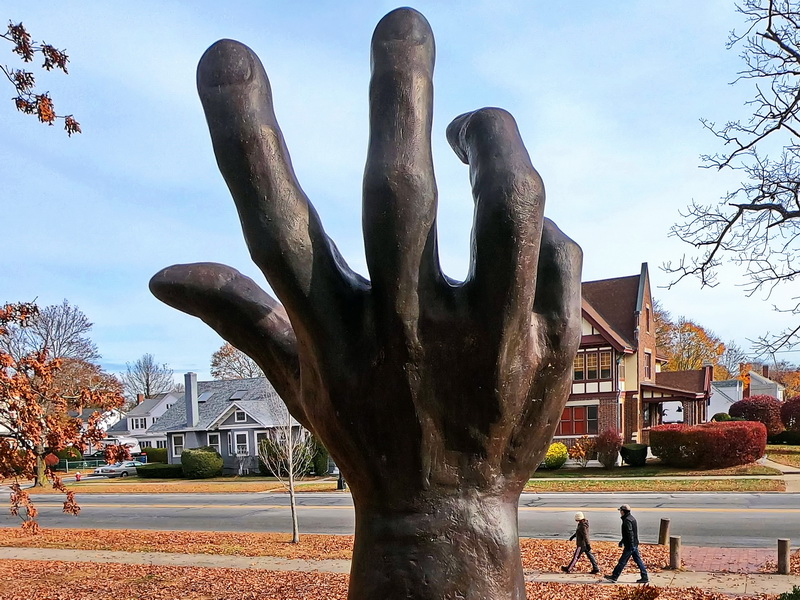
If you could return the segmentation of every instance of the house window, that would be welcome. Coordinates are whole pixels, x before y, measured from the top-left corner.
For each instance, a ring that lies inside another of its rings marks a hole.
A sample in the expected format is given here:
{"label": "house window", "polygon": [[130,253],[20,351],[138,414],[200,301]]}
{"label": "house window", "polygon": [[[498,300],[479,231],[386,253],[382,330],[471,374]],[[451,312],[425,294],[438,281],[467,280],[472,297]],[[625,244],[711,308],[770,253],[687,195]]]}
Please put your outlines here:
{"label": "house window", "polygon": [[228,431],[227,438],[227,445],[228,453],[229,457],[234,455],[233,448],[233,441],[232,434]]}
{"label": "house window", "polygon": [[240,433],[235,433],[236,455],[239,456],[244,456],[249,455],[249,450],[248,435],[245,431]]}
{"label": "house window", "polygon": [[152,442],[150,441],[141,441],[140,443],[140,447],[143,448],[151,448],[152,446]]}
{"label": "house window", "polygon": [[184,434],[174,434],[172,437],[172,451],[173,457],[178,457],[181,455],[184,448]]}
{"label": "house window", "polygon": [[586,353],[586,380],[594,380],[598,379],[598,355],[595,351],[590,353]]}
{"label": "house window", "polygon": [[582,406],[566,407],[563,412],[556,435],[560,436],[585,435],[598,434],[598,405],[591,405],[589,406]]}
{"label": "house window", "polygon": [[167,448],[167,441],[165,440],[157,440],[156,443],[156,448]]}
{"label": "house window", "polygon": [[131,418],[131,429],[146,429],[147,427],[146,422],[146,418]]}
{"label": "house window", "polygon": [[247,416],[245,412],[243,411],[235,411],[234,416],[234,420],[238,423],[242,423],[247,421]]}
{"label": "house window", "polygon": [[221,453],[220,438],[220,433],[208,433],[208,446],[212,447],[219,453]]}
{"label": "house window", "polygon": [[651,330],[651,313],[650,308],[648,305],[646,308],[645,306],[645,311],[646,331],[649,333]]}
{"label": "house window", "polygon": [[574,362],[574,371],[573,380],[579,381],[584,379],[584,364],[585,354],[580,353],[575,356]]}
{"label": "house window", "polygon": [[611,351],[601,351],[600,354],[600,379],[610,379],[612,371],[611,368]]}
{"label": "house window", "polygon": [[651,379],[652,375],[652,354],[649,352],[644,352],[644,379]]}

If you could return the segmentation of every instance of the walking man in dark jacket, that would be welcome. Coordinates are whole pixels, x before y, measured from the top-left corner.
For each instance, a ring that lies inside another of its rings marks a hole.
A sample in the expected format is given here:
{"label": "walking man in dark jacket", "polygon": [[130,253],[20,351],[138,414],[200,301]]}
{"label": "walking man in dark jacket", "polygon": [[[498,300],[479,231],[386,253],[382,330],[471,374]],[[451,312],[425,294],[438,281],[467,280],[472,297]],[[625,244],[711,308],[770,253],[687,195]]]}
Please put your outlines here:
{"label": "walking man in dark jacket", "polygon": [[641,558],[638,548],[639,543],[638,536],[638,529],[636,520],[631,514],[630,506],[624,503],[619,509],[622,522],[621,532],[622,538],[618,545],[624,549],[618,562],[611,575],[603,576],[608,580],[615,583],[628,562],[632,557],[640,572],[640,578],[636,583],[649,583],[649,577],[644,563]]}

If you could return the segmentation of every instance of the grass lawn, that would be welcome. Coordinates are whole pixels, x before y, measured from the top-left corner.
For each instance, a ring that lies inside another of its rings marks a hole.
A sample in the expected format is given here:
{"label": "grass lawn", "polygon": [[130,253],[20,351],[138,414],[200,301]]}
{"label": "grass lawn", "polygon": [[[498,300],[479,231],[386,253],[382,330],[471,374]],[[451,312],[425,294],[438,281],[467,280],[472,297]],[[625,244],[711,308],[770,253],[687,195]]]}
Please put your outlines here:
{"label": "grass lawn", "polygon": [[[145,479],[137,477],[111,478],[94,478],[84,479],[80,482],[69,481],[65,483],[66,487],[79,495],[88,494],[107,494],[112,493],[129,494],[152,493],[252,493],[274,491],[280,492],[285,490],[284,486],[273,478],[247,477],[221,477],[202,480],[168,479]],[[336,491],[336,482],[317,479],[296,482],[295,491],[300,492],[322,492]],[[49,486],[33,489],[23,484],[23,488],[31,495],[48,494],[60,494]]]}
{"label": "grass lawn", "polygon": [[633,479],[613,480],[591,479],[558,480],[536,479],[530,480],[524,489],[528,492],[694,492],[763,492],[767,491],[782,492],[786,489],[785,480],[776,478],[745,478],[739,477],[728,479]]}
{"label": "grass lawn", "polygon": [[[533,474],[532,479],[573,478],[601,478],[638,477],[723,476],[743,476],[747,477],[760,476],[777,476],[782,474],[779,470],[754,463],[721,469],[686,469],[664,466],[657,462],[653,462],[641,467],[624,466],[607,469],[600,467],[571,467],[554,470],[540,469]],[[800,454],[796,455],[800,461]]]}
{"label": "grass lawn", "polygon": [[792,445],[767,445],[767,455],[770,460],[782,464],[800,468],[800,446]]}

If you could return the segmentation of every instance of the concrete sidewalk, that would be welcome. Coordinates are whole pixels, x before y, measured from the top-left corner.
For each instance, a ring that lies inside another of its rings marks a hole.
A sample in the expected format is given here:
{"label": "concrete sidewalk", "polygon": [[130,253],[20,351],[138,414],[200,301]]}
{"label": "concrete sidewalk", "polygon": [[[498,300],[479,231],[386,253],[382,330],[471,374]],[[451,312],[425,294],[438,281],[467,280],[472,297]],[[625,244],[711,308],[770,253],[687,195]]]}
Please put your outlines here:
{"label": "concrete sidewalk", "polygon": [[[113,551],[73,550],[42,548],[0,548],[0,559],[137,564],[173,566],[212,567],[287,571],[299,570],[317,572],[348,573],[350,569],[350,560],[299,560],[274,557],[253,557],[146,552],[134,553]],[[717,592],[742,595],[777,594],[792,590],[793,586],[800,585],[800,576],[751,573],[720,573],[696,571],[665,571],[650,574],[651,585],[662,587],[696,587]],[[634,584],[639,574],[624,574],[617,584],[612,584],[599,577],[584,573],[571,574],[527,571],[525,575],[527,581],[606,585]]]}

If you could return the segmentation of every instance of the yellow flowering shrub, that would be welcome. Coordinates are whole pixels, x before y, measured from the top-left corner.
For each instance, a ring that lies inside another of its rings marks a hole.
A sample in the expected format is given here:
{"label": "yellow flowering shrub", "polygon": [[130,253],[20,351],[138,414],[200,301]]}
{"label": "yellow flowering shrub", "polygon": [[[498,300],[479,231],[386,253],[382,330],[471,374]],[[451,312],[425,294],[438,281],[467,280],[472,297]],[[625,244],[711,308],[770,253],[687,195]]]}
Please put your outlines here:
{"label": "yellow flowering shrub", "polygon": [[562,467],[568,458],[568,450],[565,444],[559,442],[551,444],[547,452],[544,463],[547,469],[558,469]]}

